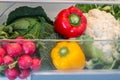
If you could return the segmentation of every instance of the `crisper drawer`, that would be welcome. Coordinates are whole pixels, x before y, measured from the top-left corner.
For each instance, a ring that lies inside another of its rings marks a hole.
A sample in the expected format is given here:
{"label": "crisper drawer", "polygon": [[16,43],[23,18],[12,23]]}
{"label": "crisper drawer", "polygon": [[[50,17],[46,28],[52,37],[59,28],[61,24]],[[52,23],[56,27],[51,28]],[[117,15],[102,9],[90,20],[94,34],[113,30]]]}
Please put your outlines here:
{"label": "crisper drawer", "polygon": [[[6,2],[0,3],[0,40],[0,46],[4,48],[7,53],[4,56],[8,55],[14,58],[15,63],[7,65],[7,67],[4,60],[1,67],[0,65],[0,75],[4,77],[11,74],[4,73],[6,69],[18,68],[17,75],[17,79],[15,76],[14,78],[19,80],[20,74],[23,69],[29,69],[31,73],[28,77],[32,80],[69,80],[94,80],[92,79],[101,80],[116,80],[120,78],[120,41],[120,10],[119,1],[112,4],[112,1],[108,2],[109,1],[101,2],[96,0],[95,2],[89,1],[74,1],[69,1],[61,2],[57,1],[53,2],[49,1],[41,1],[37,3],[37,1],[32,3],[32,1],[28,2],[22,2],[21,0],[19,4],[17,1],[9,2],[11,3]],[[35,66],[32,66],[33,62],[30,58],[30,64],[28,64],[27,68],[23,68],[26,67],[22,63],[28,60],[19,59],[24,54],[26,54],[33,57],[32,58],[36,57],[41,61],[36,64],[34,61]],[[16,49],[22,53],[19,55],[14,55],[10,53],[15,50],[5,48],[12,48],[10,47],[1,45],[3,44],[16,43],[23,48]],[[74,11],[74,7],[77,7],[77,9],[81,10],[77,16],[78,17],[80,13],[80,17],[75,19],[82,22],[77,23],[82,25],[79,26],[75,24],[71,26],[68,23],[64,25],[65,21],[70,23],[75,15],[76,18],[76,10]],[[31,42],[35,43],[36,49],[34,47],[27,52],[23,49],[29,48],[30,46],[23,47],[23,44],[26,42]],[[73,10],[74,15],[75,14],[70,21],[66,18],[70,18],[72,17],[67,15],[73,13],[67,13],[70,9]],[[64,15],[58,15],[59,12],[65,8],[66,14]],[[74,38],[74,29],[76,29],[76,33],[80,33]],[[60,19],[56,24],[55,21],[59,16]],[[34,48],[36,54],[31,53]],[[65,31],[61,26],[68,29]],[[55,26],[59,27],[55,31]],[[32,69],[37,67],[37,70]],[[71,34],[69,31],[71,27]],[[80,29],[81,33],[77,30]],[[61,17],[64,17],[61,21]],[[23,67],[19,66],[22,64]],[[19,61],[23,61],[20,63]],[[40,67],[38,70],[38,66]],[[11,77],[8,78],[11,79]]]}
{"label": "crisper drawer", "polygon": [[31,79],[34,80],[41,80],[39,79],[46,80],[62,80],[60,79],[65,80],[114,80],[112,79],[117,80],[120,78],[119,74],[120,76],[120,72],[115,70],[85,70],[83,71],[70,72],[56,71],[46,71],[36,72],[31,75]]}

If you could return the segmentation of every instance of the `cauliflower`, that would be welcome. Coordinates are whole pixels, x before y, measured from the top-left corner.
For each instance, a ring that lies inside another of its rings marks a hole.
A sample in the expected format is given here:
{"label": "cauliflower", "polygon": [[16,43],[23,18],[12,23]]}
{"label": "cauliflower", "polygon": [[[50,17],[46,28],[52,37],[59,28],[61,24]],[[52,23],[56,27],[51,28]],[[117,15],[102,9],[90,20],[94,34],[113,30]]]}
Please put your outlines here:
{"label": "cauliflower", "polygon": [[[118,20],[116,20],[114,16],[109,13],[107,13],[107,12],[96,9],[93,9],[91,10],[87,13],[83,14],[85,15],[87,19],[87,24],[88,22],[87,26],[87,30],[86,28],[85,34],[89,35],[89,36],[93,37],[94,40],[114,40],[118,38],[120,34],[120,24]],[[96,41],[95,43],[94,41],[94,45],[98,47],[100,49],[105,53],[104,55],[106,58],[107,59],[111,58],[113,52],[112,52],[115,45],[114,46],[113,42],[104,41],[100,42]]]}
{"label": "cauliflower", "polygon": [[[120,55],[117,51],[116,47],[116,42],[112,41],[114,40],[118,40],[120,33],[120,24],[119,20],[116,20],[114,16],[110,13],[108,13],[104,11],[102,11],[98,9],[90,9],[88,13],[84,13],[85,17],[86,15],[87,21],[87,26],[86,30],[82,36],[76,38],[75,39],[86,40],[88,40],[87,42],[85,41],[86,42],[83,41],[80,45],[82,49],[85,54],[86,58],[86,68],[91,69],[109,69],[118,68],[120,64],[119,64],[116,62],[120,60]],[[119,45],[118,45],[118,49],[119,49]],[[75,38],[72,38],[73,39]],[[118,41],[117,43],[118,44]],[[116,66],[118,67],[115,67]]]}
{"label": "cauliflower", "polygon": [[87,28],[85,34],[86,34],[93,37],[95,40],[114,40],[114,39],[118,38],[118,37],[120,34],[120,25],[119,21],[116,20],[112,14],[111,16],[111,14],[104,11],[102,11],[97,9],[93,9],[91,10],[87,13],[83,14],[86,16],[87,20]]}

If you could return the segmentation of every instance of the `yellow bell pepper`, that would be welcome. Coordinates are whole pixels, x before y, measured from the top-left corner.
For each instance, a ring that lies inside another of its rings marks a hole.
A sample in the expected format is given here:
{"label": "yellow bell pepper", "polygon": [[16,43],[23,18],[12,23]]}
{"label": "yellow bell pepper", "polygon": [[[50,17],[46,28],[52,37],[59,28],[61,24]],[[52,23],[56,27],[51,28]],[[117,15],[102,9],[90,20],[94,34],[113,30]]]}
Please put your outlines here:
{"label": "yellow bell pepper", "polygon": [[80,46],[77,42],[69,41],[70,42],[64,41],[62,41],[58,43],[57,44],[52,50],[51,53],[51,58],[54,65],[57,69],[61,70],[76,69],[83,69],[85,66],[85,56]]}

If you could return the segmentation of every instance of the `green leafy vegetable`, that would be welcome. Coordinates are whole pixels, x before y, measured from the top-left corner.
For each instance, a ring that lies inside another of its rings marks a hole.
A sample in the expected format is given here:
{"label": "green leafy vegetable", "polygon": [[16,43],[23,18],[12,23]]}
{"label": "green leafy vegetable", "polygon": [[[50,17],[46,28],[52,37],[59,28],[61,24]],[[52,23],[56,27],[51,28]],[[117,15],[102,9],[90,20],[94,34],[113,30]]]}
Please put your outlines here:
{"label": "green leafy vegetable", "polygon": [[75,6],[80,9],[85,13],[87,13],[89,10],[94,9],[99,9],[99,10],[108,12],[112,14],[116,19],[120,19],[120,5],[115,4],[117,5],[113,4],[109,5],[111,4],[76,4]]}
{"label": "green leafy vegetable", "polygon": [[82,35],[80,38],[84,40],[88,40],[87,41],[83,41],[83,42],[84,43],[80,44],[88,60],[92,58],[94,58],[99,59],[104,61],[104,55],[102,54],[105,54],[101,51],[103,50],[101,50],[95,46],[93,45],[94,41],[95,40],[91,37],[87,35]]}
{"label": "green leafy vegetable", "polygon": [[5,26],[5,24],[1,26],[0,27],[1,27],[0,30],[0,38],[3,39],[14,39],[19,36],[22,36],[26,38],[27,39],[44,39],[53,38],[51,39],[56,38],[60,38],[58,34],[56,33],[55,32],[53,28],[53,21],[51,20],[50,19],[47,15],[42,7],[40,6],[34,8],[25,6],[21,6],[23,7],[16,8],[13,12],[12,10],[9,14],[8,17],[6,24]]}
{"label": "green leafy vegetable", "polygon": [[120,36],[116,41],[116,48],[117,52],[119,52],[120,54]]}
{"label": "green leafy vegetable", "polygon": [[53,24],[53,21],[51,20],[50,19],[47,15],[42,7],[40,6],[34,8],[26,6],[22,6],[22,7],[17,8],[13,11],[9,13],[8,18],[6,24],[7,22],[7,26],[8,25],[17,20],[18,19],[26,17],[36,17],[40,16],[45,18],[45,19],[48,23]]}
{"label": "green leafy vegetable", "polygon": [[[112,58],[114,57],[112,55],[111,58],[107,59],[104,54],[107,54],[103,52],[101,48],[100,50],[97,46],[94,45],[95,42],[93,38],[87,35],[83,35],[77,38],[78,39],[82,40],[80,43],[80,45],[82,49],[85,54],[87,60],[86,63],[86,68],[89,69],[113,69],[114,67],[115,65],[116,67],[116,59]],[[98,40],[97,42],[99,42]]]}
{"label": "green leafy vegetable", "polygon": [[5,75],[4,72],[4,70],[7,68],[3,65],[1,65],[0,68],[0,77]]}
{"label": "green leafy vegetable", "polygon": [[41,63],[42,61],[41,65],[42,65],[40,70],[55,70],[56,69],[53,64],[51,60],[50,54],[51,50],[56,44],[55,42],[49,41],[39,41],[38,44],[37,44],[39,48],[38,48],[40,53],[41,59]]}
{"label": "green leafy vegetable", "polygon": [[[55,32],[53,28],[53,21],[50,20],[47,16],[45,12],[41,6],[39,6],[35,8],[27,7],[28,6],[24,6],[22,7],[16,8],[15,10],[11,12],[8,16],[7,22],[5,22],[6,24],[1,25],[0,28],[0,39],[15,39],[20,36],[24,37],[26,39],[58,39],[62,37],[60,36],[56,33]],[[41,64],[42,64],[40,71],[41,70],[50,70],[55,69],[55,68],[52,63],[50,56],[50,54],[49,54],[51,49],[54,44],[51,42],[43,42],[39,41],[37,42],[36,43],[37,47],[36,56],[40,58],[42,62]],[[2,73],[4,69],[2,70],[0,70],[0,74],[2,77]],[[0,69],[2,68],[1,66]]]}
{"label": "green leafy vegetable", "polygon": [[89,9],[90,10],[98,7],[98,5],[94,4],[96,5],[92,4],[76,4],[75,6],[81,10],[85,13],[88,13]]}

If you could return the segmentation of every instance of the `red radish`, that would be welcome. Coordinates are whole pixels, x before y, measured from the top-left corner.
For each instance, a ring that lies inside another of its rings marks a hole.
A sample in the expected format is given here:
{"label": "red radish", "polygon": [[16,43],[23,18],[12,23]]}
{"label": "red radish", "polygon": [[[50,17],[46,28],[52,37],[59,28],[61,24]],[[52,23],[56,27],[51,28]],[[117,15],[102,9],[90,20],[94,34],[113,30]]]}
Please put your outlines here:
{"label": "red radish", "polygon": [[3,48],[0,48],[0,56],[3,57],[5,57],[3,56],[7,53],[6,52]]}
{"label": "red radish", "polygon": [[23,49],[24,53],[30,55],[34,54],[34,53],[36,49],[36,47],[34,43],[30,41],[26,41],[28,42],[24,42],[23,45]]}
{"label": "red radish", "polygon": [[24,40],[24,37],[22,36],[20,36],[16,38],[15,42],[20,43],[18,44],[22,44]]}
{"label": "red radish", "polygon": [[3,60],[5,65],[7,66],[12,63],[14,62],[14,60],[11,56],[7,55],[3,58]]}
{"label": "red radish", "polygon": [[24,39],[24,37],[22,36],[20,36],[15,39]]}
{"label": "red radish", "polygon": [[9,55],[13,57],[15,57],[19,56],[22,52],[22,48],[20,44],[16,43],[9,43],[7,46],[7,50],[6,48],[8,55]]}
{"label": "red radish", "polygon": [[13,80],[17,78],[19,74],[19,72],[16,68],[12,68],[12,69],[9,68],[5,70],[5,74],[6,76],[9,80]]}
{"label": "red radish", "polygon": [[3,58],[1,57],[0,57],[0,64],[1,66],[3,62]]}
{"label": "red radish", "polygon": [[41,60],[40,60],[37,58],[33,58],[31,68],[33,70],[38,70],[41,66]]}
{"label": "red radish", "polygon": [[18,77],[21,79],[23,79],[27,78],[30,74],[30,70],[28,69],[24,69],[20,70],[20,73]]}
{"label": "red radish", "polygon": [[10,43],[6,42],[2,42],[2,47],[6,52],[7,46],[7,45]]}
{"label": "red radish", "polygon": [[19,68],[23,69],[27,69],[30,68],[31,64],[32,64],[32,60],[31,56],[27,55],[26,56],[25,54],[21,56],[18,60],[18,64]]}

